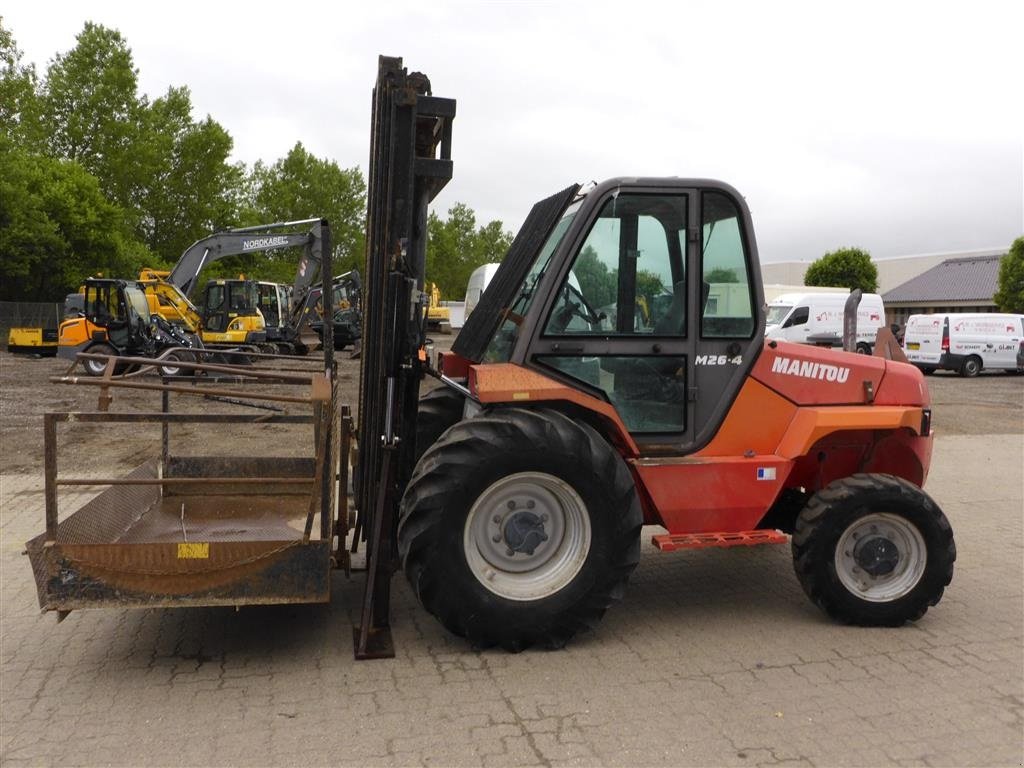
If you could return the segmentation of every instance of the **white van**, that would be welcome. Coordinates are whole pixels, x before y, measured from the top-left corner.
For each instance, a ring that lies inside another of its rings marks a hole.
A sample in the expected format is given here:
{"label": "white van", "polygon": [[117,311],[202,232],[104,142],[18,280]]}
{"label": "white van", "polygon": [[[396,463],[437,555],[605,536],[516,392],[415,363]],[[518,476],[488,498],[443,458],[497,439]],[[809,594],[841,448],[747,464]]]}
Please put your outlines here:
{"label": "white van", "polygon": [[988,313],[939,313],[923,315],[910,315],[906,325],[903,346],[904,352],[909,361],[928,374],[938,369],[958,371],[962,376],[974,377],[984,368],[1018,371],[1018,351],[1024,338],[1024,315]]}
{"label": "white van", "polygon": [[[845,307],[849,294],[837,293],[791,293],[778,296],[769,303],[765,336],[772,339],[782,339],[796,342],[823,344],[830,340],[836,346],[842,346],[843,323]],[[866,354],[871,354],[878,329],[885,324],[884,304],[879,294],[863,294],[858,308],[857,329],[857,351]]]}
{"label": "white van", "polygon": [[497,263],[487,263],[475,269],[469,277],[465,299],[464,317],[468,318],[476,305],[479,301],[481,296],[500,265]]}

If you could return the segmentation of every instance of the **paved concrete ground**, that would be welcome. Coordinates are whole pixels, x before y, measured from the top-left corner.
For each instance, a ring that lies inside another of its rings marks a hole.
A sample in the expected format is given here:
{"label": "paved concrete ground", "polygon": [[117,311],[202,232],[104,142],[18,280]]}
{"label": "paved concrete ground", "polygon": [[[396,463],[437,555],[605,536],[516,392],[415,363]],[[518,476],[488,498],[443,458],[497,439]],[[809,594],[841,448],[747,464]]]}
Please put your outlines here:
{"label": "paved concrete ground", "polygon": [[75,612],[61,624],[39,613],[23,542],[43,527],[41,479],[20,474],[1,479],[2,588],[0,763],[7,765],[716,765],[1021,765],[1024,698],[1024,564],[1021,435],[939,437],[929,489],[945,510],[955,529],[959,554],[954,581],[942,603],[917,624],[897,630],[849,628],[831,624],[805,599],[792,573],[787,547],[660,554],[648,548],[625,599],[597,629],[559,652],[473,652],[419,609],[402,579],[395,579],[394,631],[399,657],[390,661],[353,663],[350,626],[362,582],[337,580],[331,606],[229,610]]}

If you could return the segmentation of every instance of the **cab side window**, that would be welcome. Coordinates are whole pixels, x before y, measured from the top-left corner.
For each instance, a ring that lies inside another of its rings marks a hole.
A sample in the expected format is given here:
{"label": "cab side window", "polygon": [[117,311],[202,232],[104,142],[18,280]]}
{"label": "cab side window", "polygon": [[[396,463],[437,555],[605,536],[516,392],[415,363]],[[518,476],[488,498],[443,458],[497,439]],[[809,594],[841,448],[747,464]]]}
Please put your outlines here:
{"label": "cab side window", "polygon": [[703,287],[701,316],[702,320],[701,335],[705,338],[752,338],[755,323],[747,255],[738,208],[731,198],[720,192],[704,192],[702,196],[702,241],[701,246]]}
{"label": "cab side window", "polygon": [[544,328],[545,335],[621,335],[684,336],[686,312],[684,249],[686,238],[686,196],[636,195],[613,196],[603,206],[559,291],[557,301]]}

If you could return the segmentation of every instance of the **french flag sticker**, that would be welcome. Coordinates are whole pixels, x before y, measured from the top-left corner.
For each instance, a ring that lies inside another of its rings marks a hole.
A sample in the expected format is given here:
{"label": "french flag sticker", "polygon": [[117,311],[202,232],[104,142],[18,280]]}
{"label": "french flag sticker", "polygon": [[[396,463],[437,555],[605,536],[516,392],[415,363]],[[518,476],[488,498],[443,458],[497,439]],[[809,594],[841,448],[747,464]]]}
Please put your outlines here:
{"label": "french flag sticker", "polygon": [[776,478],[776,469],[773,467],[757,467],[757,481],[774,481]]}

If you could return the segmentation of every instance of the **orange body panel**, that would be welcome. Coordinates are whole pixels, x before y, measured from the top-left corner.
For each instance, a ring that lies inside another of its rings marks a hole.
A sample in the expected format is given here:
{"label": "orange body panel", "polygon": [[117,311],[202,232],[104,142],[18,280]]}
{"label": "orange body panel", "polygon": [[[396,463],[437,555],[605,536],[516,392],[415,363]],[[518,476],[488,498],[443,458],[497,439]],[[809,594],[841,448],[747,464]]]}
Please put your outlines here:
{"label": "orange body panel", "polygon": [[92,333],[105,330],[93,325],[85,317],[69,319],[61,322],[59,326],[58,343],[60,347],[78,347],[87,343],[92,340]]}
{"label": "orange body panel", "polygon": [[510,363],[497,363],[469,366],[469,388],[481,403],[532,404],[548,401],[558,401],[571,403],[596,414],[612,426],[626,457],[639,455],[639,450],[617,412],[611,404],[549,378],[541,374]]}
{"label": "orange body panel", "polygon": [[743,456],[751,452],[755,454],[768,454],[773,453],[799,410],[793,403],[759,382],[748,378],[729,411],[719,430],[709,444],[693,455],[698,456]]}
{"label": "orange body panel", "polygon": [[792,463],[772,454],[748,458],[742,457],[632,459],[630,463],[646,491],[657,517],[647,521],[662,524],[671,533],[701,533],[750,530],[756,526],[786,484]]}
{"label": "orange body panel", "polygon": [[778,446],[775,453],[785,458],[797,458],[808,454],[812,446],[829,434],[836,432],[868,431],[908,429],[918,433],[922,422],[922,409],[911,407],[879,406],[840,406],[832,407],[802,408],[798,410],[791,426]]}
{"label": "orange body panel", "polygon": [[880,358],[813,347],[806,345],[778,341],[766,344],[751,372],[752,377],[798,405],[816,405],[867,404],[865,382],[869,382],[871,390],[877,390],[886,371],[886,361]]}

